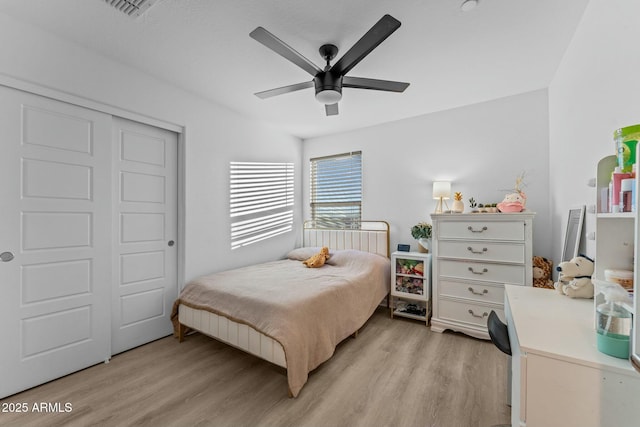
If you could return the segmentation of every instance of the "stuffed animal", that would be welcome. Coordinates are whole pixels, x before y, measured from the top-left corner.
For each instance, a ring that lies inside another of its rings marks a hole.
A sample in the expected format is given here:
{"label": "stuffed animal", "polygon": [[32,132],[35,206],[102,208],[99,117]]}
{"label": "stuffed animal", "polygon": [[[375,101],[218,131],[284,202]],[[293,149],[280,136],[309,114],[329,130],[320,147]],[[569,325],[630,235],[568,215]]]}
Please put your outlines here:
{"label": "stuffed animal", "polygon": [[526,197],[525,193],[521,191],[516,191],[518,192],[507,194],[502,202],[498,203],[497,206],[500,212],[508,212],[506,213],[520,212],[525,209],[526,201]]}
{"label": "stuffed animal", "polygon": [[553,285],[559,292],[572,298],[593,298],[594,294],[594,287],[591,279],[594,269],[594,261],[583,254],[568,261],[562,262],[558,265],[557,270],[559,274],[558,282]]}
{"label": "stuffed animal", "polygon": [[328,247],[322,247],[319,253],[314,255],[307,259],[301,262],[306,266],[310,268],[317,268],[322,267],[325,263],[330,257]]}
{"label": "stuffed animal", "polygon": [[533,286],[536,287],[551,289],[554,289],[554,284],[552,278],[551,280],[553,263],[552,261],[540,256],[533,256]]}

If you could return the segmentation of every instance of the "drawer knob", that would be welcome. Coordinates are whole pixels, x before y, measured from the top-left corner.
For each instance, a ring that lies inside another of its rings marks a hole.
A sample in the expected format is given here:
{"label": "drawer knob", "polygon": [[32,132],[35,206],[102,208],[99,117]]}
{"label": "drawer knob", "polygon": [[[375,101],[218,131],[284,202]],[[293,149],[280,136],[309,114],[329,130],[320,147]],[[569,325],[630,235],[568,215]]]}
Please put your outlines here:
{"label": "drawer knob", "polygon": [[482,233],[482,232],[487,230],[488,229],[487,226],[484,226],[480,229],[475,230],[472,226],[468,226],[468,230],[474,233]]}
{"label": "drawer knob", "polygon": [[473,310],[471,309],[469,309],[468,312],[470,314],[474,317],[479,318],[483,318],[488,316],[488,313],[484,311],[482,315],[475,314]]}
{"label": "drawer knob", "polygon": [[484,295],[488,293],[488,291],[489,290],[485,289],[481,292],[479,292],[475,291],[471,286],[470,288],[469,286],[468,291],[475,295],[483,296]]}
{"label": "drawer knob", "polygon": [[466,249],[472,253],[477,254],[482,254],[488,250],[486,247],[483,247],[482,250],[475,250],[470,246]]}
{"label": "drawer knob", "polygon": [[468,267],[468,270],[472,272],[474,274],[483,274],[488,272],[488,269],[486,268],[484,268],[480,271],[476,271],[472,268],[474,267]]}

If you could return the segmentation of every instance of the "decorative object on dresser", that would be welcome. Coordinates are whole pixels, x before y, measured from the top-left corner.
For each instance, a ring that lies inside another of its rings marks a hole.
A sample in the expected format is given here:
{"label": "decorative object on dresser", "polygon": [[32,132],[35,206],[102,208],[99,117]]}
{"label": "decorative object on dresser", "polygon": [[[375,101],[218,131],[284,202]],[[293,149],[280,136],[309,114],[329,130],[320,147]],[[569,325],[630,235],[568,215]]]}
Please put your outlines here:
{"label": "decorative object on dresser", "polygon": [[433,230],[433,311],[430,328],[437,333],[449,329],[461,332],[478,338],[489,339],[487,328],[487,318],[492,309],[504,320],[503,300],[504,284],[531,286],[533,281],[532,254],[532,229],[534,212],[508,214],[500,213],[470,214],[432,214]]}
{"label": "decorative object on dresser", "polygon": [[516,178],[516,182],[513,190],[507,190],[511,192],[506,195],[502,202],[498,203],[497,207],[500,212],[511,213],[521,212],[521,211],[525,210],[527,197],[523,190],[524,185],[524,172]]}
{"label": "decorative object on dresser", "polygon": [[431,292],[431,255],[417,252],[394,252],[391,256],[391,298],[390,303],[391,317],[400,316],[424,321],[428,325],[431,312],[430,300]]}
{"label": "decorative object on dresser", "polygon": [[464,211],[464,204],[462,200],[463,196],[461,192],[455,192],[454,195],[454,201],[451,209],[453,213],[463,213]]}
{"label": "decorative object on dresser", "polygon": [[424,222],[420,222],[411,228],[411,234],[414,239],[418,240],[419,244],[418,246],[419,252],[427,253],[431,250],[432,229],[432,225],[428,223]]}
{"label": "decorative object on dresser", "polygon": [[469,199],[469,206],[471,210],[472,213],[474,213],[478,212],[477,203],[473,197]]}
{"label": "decorative object on dresser", "polygon": [[443,213],[443,202],[449,210],[448,204],[446,202],[446,200],[450,199],[451,189],[451,182],[447,181],[433,181],[433,199],[439,200],[436,208],[435,213]]}

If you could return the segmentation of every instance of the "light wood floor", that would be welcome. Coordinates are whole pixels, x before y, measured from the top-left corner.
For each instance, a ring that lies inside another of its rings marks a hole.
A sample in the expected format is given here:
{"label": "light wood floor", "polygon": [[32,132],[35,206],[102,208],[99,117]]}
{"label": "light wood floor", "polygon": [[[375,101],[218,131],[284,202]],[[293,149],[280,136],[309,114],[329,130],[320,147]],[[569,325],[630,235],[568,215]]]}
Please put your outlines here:
{"label": "light wood floor", "polygon": [[175,338],[168,337],[113,357],[109,364],[101,364],[2,400],[1,404],[26,402],[31,410],[34,403],[71,403],[73,409],[67,413],[0,413],[0,426],[350,426],[383,426],[488,427],[509,422],[509,407],[505,405],[507,357],[489,342],[454,333],[434,334],[420,322],[402,319],[390,319],[386,310],[379,309],[355,339],[349,338],[339,345],[334,356],[311,374],[308,382],[296,399],[288,398],[285,370],[199,334],[190,336],[180,345]]}

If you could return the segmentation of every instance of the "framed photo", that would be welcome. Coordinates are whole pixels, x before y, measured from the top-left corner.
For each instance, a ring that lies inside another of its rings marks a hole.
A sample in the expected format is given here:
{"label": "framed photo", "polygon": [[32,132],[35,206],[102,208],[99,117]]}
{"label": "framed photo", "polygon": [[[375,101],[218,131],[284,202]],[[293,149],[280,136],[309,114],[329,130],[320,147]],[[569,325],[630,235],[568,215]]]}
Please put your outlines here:
{"label": "framed photo", "polygon": [[410,245],[406,244],[398,244],[397,249],[399,251],[405,252],[409,252],[410,250]]}

